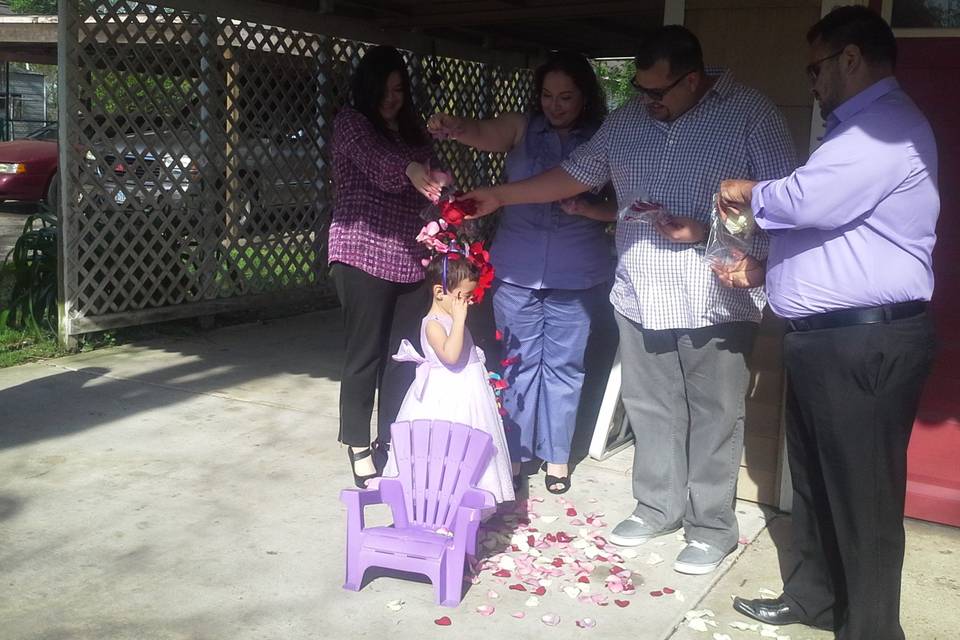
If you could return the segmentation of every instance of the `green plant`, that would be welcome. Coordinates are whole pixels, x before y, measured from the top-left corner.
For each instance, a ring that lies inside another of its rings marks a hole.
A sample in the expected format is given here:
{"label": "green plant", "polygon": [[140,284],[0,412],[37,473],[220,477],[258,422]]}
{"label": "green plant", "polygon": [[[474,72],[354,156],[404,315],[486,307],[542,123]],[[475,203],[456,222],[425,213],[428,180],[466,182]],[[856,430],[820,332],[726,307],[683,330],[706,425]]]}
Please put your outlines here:
{"label": "green plant", "polygon": [[0,326],[26,329],[38,334],[47,331],[56,331],[57,324],[58,232],[57,216],[47,208],[43,206],[39,212],[29,216],[25,222],[23,231],[4,263],[13,267],[13,281],[9,303],[0,313]]}

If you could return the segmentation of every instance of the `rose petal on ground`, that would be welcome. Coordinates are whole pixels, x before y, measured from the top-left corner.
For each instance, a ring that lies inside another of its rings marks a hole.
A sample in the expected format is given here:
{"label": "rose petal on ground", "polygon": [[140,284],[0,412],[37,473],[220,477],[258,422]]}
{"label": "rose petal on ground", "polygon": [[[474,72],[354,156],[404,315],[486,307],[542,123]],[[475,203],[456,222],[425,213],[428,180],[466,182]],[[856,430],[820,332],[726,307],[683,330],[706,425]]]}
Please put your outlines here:
{"label": "rose petal on ground", "polygon": [[442,617],[434,620],[434,623],[439,626],[449,626],[453,623],[450,618],[446,616]]}
{"label": "rose petal on ground", "polygon": [[589,578],[585,575],[582,575],[578,577],[577,582],[579,583],[590,584],[590,582]]}
{"label": "rose petal on ground", "polygon": [[581,592],[577,587],[568,586],[563,588],[563,592],[567,595],[572,599],[576,599],[580,594]]}
{"label": "rose petal on ground", "polygon": [[575,517],[579,514],[575,508],[571,507],[566,510],[566,515],[569,517]]}
{"label": "rose petal on ground", "polygon": [[580,518],[575,518],[570,521],[570,525],[579,527],[584,526],[585,522],[579,519]]}
{"label": "rose petal on ground", "polygon": [[616,575],[624,571],[624,567],[613,565],[609,570],[611,574]]}
{"label": "rose petal on ground", "polygon": [[618,607],[623,608],[627,607],[630,603],[631,602],[627,600],[623,600],[615,599],[614,602]]}
{"label": "rose petal on ground", "polygon": [[675,589],[674,589],[670,587],[663,587],[662,590],[664,594],[670,595],[675,593]]}
{"label": "rose petal on ground", "polygon": [[558,518],[558,516],[550,515],[542,515],[539,519],[543,522],[547,524],[549,524],[555,522]]}
{"label": "rose petal on ground", "polygon": [[657,565],[663,562],[663,558],[659,554],[651,552],[646,560],[646,564],[653,566]]}
{"label": "rose petal on ground", "polygon": [[709,631],[705,620],[701,618],[695,618],[687,621],[687,626],[695,631],[704,632]]}
{"label": "rose petal on ground", "polygon": [[519,611],[511,613],[511,616],[518,619],[521,619],[525,617],[525,612],[521,611]]}
{"label": "rose petal on ground", "polygon": [[534,595],[539,596],[544,596],[546,592],[546,588],[543,586],[539,586],[533,591]]}
{"label": "rose petal on ground", "polygon": [[745,545],[749,545],[750,543],[750,539],[744,536],[741,536],[738,540],[738,544]]}
{"label": "rose petal on ground", "polygon": [[554,614],[547,614],[541,617],[541,621],[545,624],[549,626],[556,626],[560,621],[560,617]]}
{"label": "rose petal on ground", "polygon": [[489,590],[487,593],[487,597],[491,599],[497,599],[501,596],[497,592],[493,590]]}
{"label": "rose petal on ground", "polygon": [[393,600],[386,603],[386,608],[392,611],[398,611],[402,609],[406,602],[402,600]]}
{"label": "rose petal on ground", "polygon": [[549,587],[551,586],[553,581],[550,579],[540,579],[538,582],[539,585],[545,587]]}
{"label": "rose petal on ground", "polygon": [[680,603],[685,602],[685,597],[682,593],[678,592],[674,595],[674,596],[677,601],[682,602]]}
{"label": "rose petal on ground", "polygon": [[492,574],[496,577],[507,578],[512,577],[512,573],[509,571],[504,569],[500,569]]}
{"label": "rose petal on ground", "polygon": [[531,596],[524,602],[525,606],[530,607],[534,607],[539,606],[540,602],[539,598],[535,596]]}
{"label": "rose petal on ground", "polygon": [[591,618],[584,618],[576,621],[576,626],[580,628],[592,628],[596,626],[596,621]]}
{"label": "rose petal on ground", "polygon": [[526,587],[524,585],[517,583],[513,584],[512,584],[507,587],[511,590],[520,591],[527,591]]}
{"label": "rose petal on ground", "polygon": [[493,606],[485,604],[482,605],[480,605],[476,608],[476,612],[481,615],[486,617],[492,615],[496,609]]}
{"label": "rose petal on ground", "polygon": [[630,559],[637,558],[639,554],[636,550],[630,549],[619,549],[619,554],[624,558]]}
{"label": "rose petal on ground", "polygon": [[654,590],[649,593],[650,596],[655,597],[659,597],[663,596],[663,591],[659,590]]}

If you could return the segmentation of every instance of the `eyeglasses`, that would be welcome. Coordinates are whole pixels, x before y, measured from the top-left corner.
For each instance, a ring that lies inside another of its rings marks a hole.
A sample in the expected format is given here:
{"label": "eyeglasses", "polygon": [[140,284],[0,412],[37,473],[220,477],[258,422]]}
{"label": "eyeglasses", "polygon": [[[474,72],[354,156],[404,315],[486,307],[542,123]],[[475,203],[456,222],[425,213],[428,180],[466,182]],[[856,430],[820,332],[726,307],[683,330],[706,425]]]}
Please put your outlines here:
{"label": "eyeglasses", "polygon": [[668,86],[657,89],[646,88],[642,86],[637,82],[636,77],[631,78],[630,82],[633,88],[643,96],[649,100],[658,102],[662,101],[665,96],[693,71],[688,71],[680,76]]}
{"label": "eyeglasses", "polygon": [[826,61],[840,56],[843,52],[843,49],[835,53],[819,59],[806,66],[805,70],[811,82],[816,82],[821,70],[821,64]]}

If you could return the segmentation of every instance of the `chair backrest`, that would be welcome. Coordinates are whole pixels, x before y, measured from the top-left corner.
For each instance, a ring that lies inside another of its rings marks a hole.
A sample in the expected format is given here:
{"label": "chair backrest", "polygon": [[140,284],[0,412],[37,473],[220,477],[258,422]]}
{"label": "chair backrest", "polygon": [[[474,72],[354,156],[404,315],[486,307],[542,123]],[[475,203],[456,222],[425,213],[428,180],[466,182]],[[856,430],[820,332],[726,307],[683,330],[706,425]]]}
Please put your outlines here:
{"label": "chair backrest", "polygon": [[443,421],[418,420],[411,422],[398,422],[391,426],[391,450],[398,467],[398,476],[404,489],[404,497],[409,523],[427,526],[451,528],[465,490],[476,486],[494,452],[491,435],[462,424]]}

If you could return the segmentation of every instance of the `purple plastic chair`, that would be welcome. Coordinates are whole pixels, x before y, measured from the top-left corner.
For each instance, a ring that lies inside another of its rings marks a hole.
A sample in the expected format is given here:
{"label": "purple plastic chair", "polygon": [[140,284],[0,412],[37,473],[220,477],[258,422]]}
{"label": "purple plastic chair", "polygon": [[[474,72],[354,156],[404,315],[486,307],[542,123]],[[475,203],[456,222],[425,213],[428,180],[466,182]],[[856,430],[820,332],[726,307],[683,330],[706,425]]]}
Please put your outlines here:
{"label": "purple plastic chair", "polygon": [[[373,489],[344,489],[339,497],[347,507],[346,589],[359,591],[367,568],[377,567],[424,574],[434,584],[437,604],[454,607],[461,602],[465,562],[468,556],[475,556],[477,532],[483,512],[496,507],[493,494],[475,487],[494,452],[491,435],[463,424],[424,420],[392,424],[392,446],[399,472],[398,477],[375,480]],[[374,504],[388,504],[392,512],[392,526],[366,528],[364,522],[364,507]]]}

